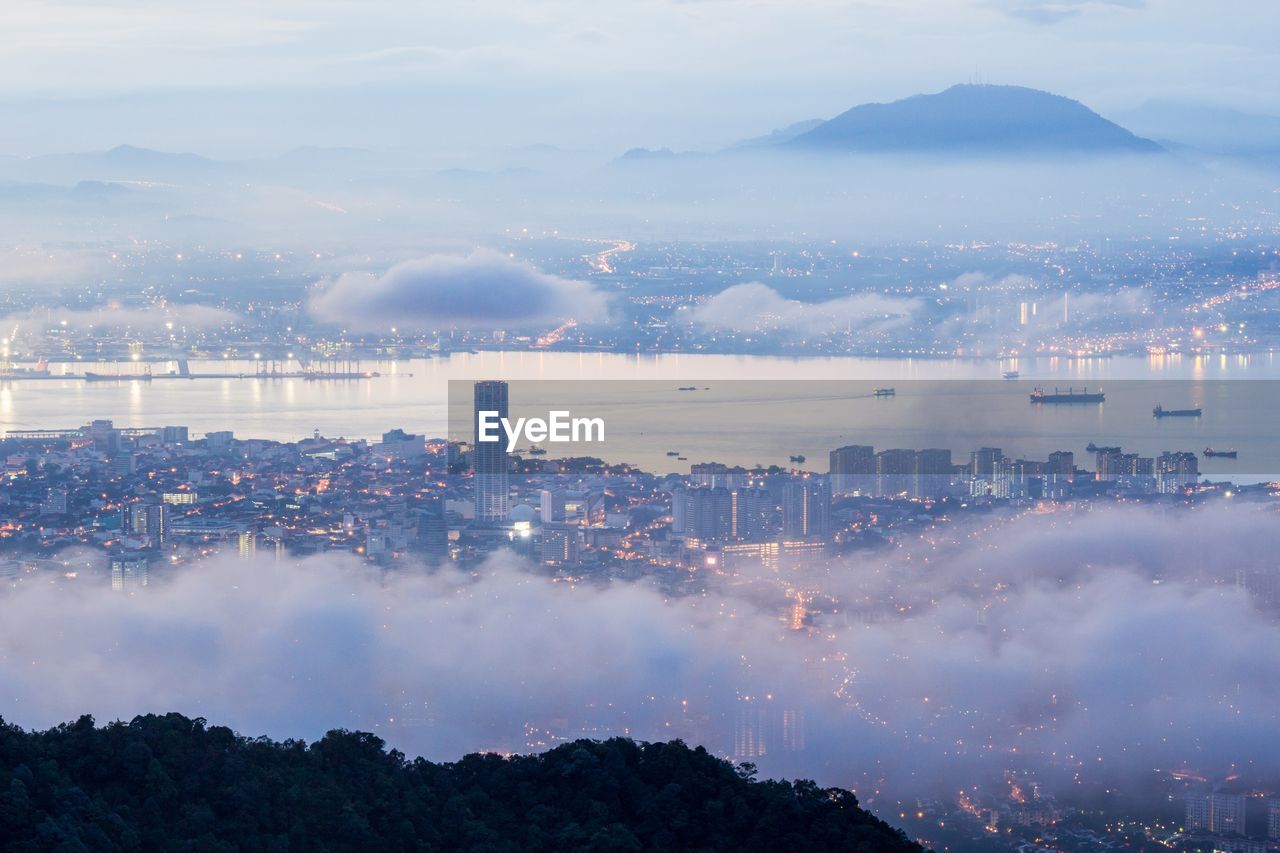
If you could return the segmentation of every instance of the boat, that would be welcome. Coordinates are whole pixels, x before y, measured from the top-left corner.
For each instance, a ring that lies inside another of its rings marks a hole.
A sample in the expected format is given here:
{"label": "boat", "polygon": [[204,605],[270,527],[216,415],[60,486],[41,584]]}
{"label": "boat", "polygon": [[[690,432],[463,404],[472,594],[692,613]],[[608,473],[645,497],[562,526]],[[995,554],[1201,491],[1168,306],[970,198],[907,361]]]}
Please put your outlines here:
{"label": "boat", "polygon": [[696,386],[680,386],[676,390],[684,392],[692,391],[696,391],[698,390]]}
{"label": "boat", "polygon": [[544,448],[542,448],[535,445],[531,445],[526,452],[530,455],[545,455],[549,452]]}
{"label": "boat", "polygon": [[789,458],[790,462],[799,464],[803,464],[806,460],[806,457],[802,455],[791,455]]}
{"label": "boat", "polygon": [[873,396],[878,397],[886,397],[895,396],[896,392],[894,388],[889,387],[887,388],[880,388],[874,389]]}
{"label": "boat", "polygon": [[1002,378],[1008,380],[1014,380],[1019,378],[1020,374],[1018,370],[1009,370],[1002,373]]}
{"label": "boat", "polygon": [[86,371],[83,375],[86,382],[107,382],[136,381],[149,382],[153,378],[150,372],[139,374],[101,374]]}
{"label": "boat", "polygon": [[1198,407],[1186,409],[1164,409],[1159,403],[1153,410],[1153,417],[1157,418],[1172,417],[1200,417],[1202,413],[1202,409]]}
{"label": "boat", "polygon": [[1117,446],[1101,446],[1097,445],[1093,442],[1090,442],[1086,447],[1086,452],[1118,453],[1121,451],[1121,447]]}
{"label": "boat", "polygon": [[1207,446],[1203,452],[1204,457],[1209,458],[1221,458],[1236,459],[1238,455],[1237,451],[1233,449],[1226,451],[1216,451],[1208,447]]}
{"label": "boat", "polygon": [[680,456],[676,458],[679,460],[677,461],[688,461],[686,456]]}
{"label": "boat", "polygon": [[34,367],[22,367],[6,362],[0,362],[0,376],[42,378],[51,376],[47,358],[41,358]]}
{"label": "boat", "polygon": [[677,457],[680,455],[680,451],[667,451],[666,454],[669,457]]}
{"label": "boat", "polygon": [[1070,387],[1067,392],[1061,392],[1056,386],[1053,393],[1048,393],[1038,386],[1030,395],[1030,403],[1035,404],[1064,404],[1087,403],[1102,403],[1106,400],[1103,392],[1089,392],[1086,387],[1079,392]]}

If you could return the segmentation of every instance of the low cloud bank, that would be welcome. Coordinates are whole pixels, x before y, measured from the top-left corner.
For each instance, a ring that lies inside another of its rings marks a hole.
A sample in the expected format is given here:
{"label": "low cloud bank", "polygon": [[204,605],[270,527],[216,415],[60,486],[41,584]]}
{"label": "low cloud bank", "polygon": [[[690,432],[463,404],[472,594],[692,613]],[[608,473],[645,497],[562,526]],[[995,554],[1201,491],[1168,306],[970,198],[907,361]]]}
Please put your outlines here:
{"label": "low cloud bank", "polygon": [[384,331],[390,328],[424,331],[457,327],[484,328],[525,328],[572,319],[582,323],[607,319],[607,297],[590,283],[542,273],[531,266],[490,250],[465,256],[441,255],[400,263],[380,275],[366,272],[349,272],[322,284],[309,302],[310,313],[317,319],[362,331]]}
{"label": "low cloud bank", "polygon": [[719,293],[693,311],[691,320],[702,326],[739,332],[776,332],[799,335],[828,333],[848,329],[855,331],[887,331],[907,323],[921,305],[917,300],[894,298],[875,293],[862,293],[815,303],[807,303],[787,298],[763,283],[753,282],[733,286]]}
{"label": "low cloud bank", "polygon": [[788,630],[780,595],[760,595],[761,584],[712,582],[709,595],[671,598],[645,583],[558,584],[511,556],[495,557],[475,577],[451,571],[377,573],[348,557],[317,557],[296,564],[229,560],[177,570],[132,597],[109,593],[102,578],[57,585],[28,580],[0,592],[0,715],[24,726],[46,726],[89,712],[103,720],[168,709],[208,717],[248,733],[313,737],[334,726],[373,729],[406,751],[443,759],[476,749],[529,750],[565,737],[625,734],[646,739],[679,737],[731,755],[751,736],[769,745],[761,769],[855,786],[875,777],[883,790],[928,794],[1012,768],[1035,770],[1048,789],[1131,781],[1157,768],[1222,773],[1234,766],[1262,779],[1280,778],[1280,629],[1272,596],[1280,521],[1274,512],[1244,507],[1191,513],[1119,509],[983,520],[992,529],[973,536],[959,522],[887,552],[860,553],[830,572],[793,578],[795,589],[840,596],[839,612],[818,614],[813,632]]}

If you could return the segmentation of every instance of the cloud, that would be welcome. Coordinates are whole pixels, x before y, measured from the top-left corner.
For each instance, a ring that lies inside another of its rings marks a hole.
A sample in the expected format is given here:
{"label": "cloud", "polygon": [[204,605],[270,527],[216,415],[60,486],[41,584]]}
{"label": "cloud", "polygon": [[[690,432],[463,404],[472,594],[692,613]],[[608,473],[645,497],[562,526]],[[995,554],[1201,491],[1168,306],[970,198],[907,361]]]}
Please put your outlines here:
{"label": "cloud", "polygon": [[733,286],[719,293],[693,311],[691,320],[700,325],[739,332],[765,332],[776,331],[800,334],[823,334],[847,329],[869,331],[885,331],[907,323],[921,306],[917,300],[887,297],[876,293],[861,293],[816,303],[806,303],[786,298],[765,284],[753,282]]}
{"label": "cloud", "polygon": [[11,286],[32,286],[53,287],[86,282],[102,272],[106,264],[104,258],[99,254],[82,251],[50,250],[35,246],[17,246],[0,252],[0,287]]}
{"label": "cloud", "polygon": [[[904,538],[899,547],[859,553],[831,572],[761,573],[767,584],[709,578],[707,595],[673,596],[646,582],[558,584],[512,555],[498,556],[471,573],[377,572],[347,556],[313,557],[294,563],[222,561],[156,572],[154,585],[130,597],[112,593],[99,572],[56,585],[29,577],[0,594],[0,708],[8,722],[44,727],[89,711],[103,720],[171,709],[277,737],[314,737],[336,725],[376,731],[407,752],[446,759],[474,749],[530,749],[561,738],[626,733],[644,739],[682,737],[728,755],[746,725],[768,740],[784,711],[803,717],[804,746],[790,751],[777,741],[759,763],[770,774],[807,775],[831,784],[863,784],[904,794],[933,794],[1018,769],[1035,771],[1046,790],[1068,791],[1148,777],[1152,768],[1193,768],[1212,775],[1235,764],[1262,779],[1280,772],[1280,631],[1272,609],[1275,568],[1266,559],[1280,541],[1280,518],[1267,508],[1243,507],[1171,511],[1110,508],[1078,513],[994,514],[973,527],[959,521]],[[817,614],[813,633],[785,628],[786,586],[840,597],[838,611]]]}
{"label": "cloud", "polygon": [[1134,9],[1146,7],[1148,0],[998,0],[990,4],[1010,17],[1023,20],[1040,25],[1052,25],[1080,15],[1092,7],[1116,7]]}
{"label": "cloud", "polygon": [[962,274],[946,284],[949,316],[934,329],[938,340],[958,340],[973,351],[993,353],[1009,347],[1026,348],[1063,344],[1067,340],[1097,332],[1099,337],[1106,337],[1122,330],[1157,327],[1163,320],[1160,308],[1149,291],[1139,287],[1124,287],[1098,292],[1063,290],[1061,282],[1048,286],[1029,277],[1017,274],[996,278],[984,273],[972,272]]}
{"label": "cloud", "polygon": [[485,328],[502,327],[523,328],[571,319],[590,323],[607,318],[607,296],[589,283],[541,273],[529,265],[492,251],[480,251],[467,256],[438,255],[398,264],[381,275],[352,271],[322,284],[310,302],[310,311],[317,319],[358,330],[384,330],[394,326],[401,329],[431,330],[455,327]]}

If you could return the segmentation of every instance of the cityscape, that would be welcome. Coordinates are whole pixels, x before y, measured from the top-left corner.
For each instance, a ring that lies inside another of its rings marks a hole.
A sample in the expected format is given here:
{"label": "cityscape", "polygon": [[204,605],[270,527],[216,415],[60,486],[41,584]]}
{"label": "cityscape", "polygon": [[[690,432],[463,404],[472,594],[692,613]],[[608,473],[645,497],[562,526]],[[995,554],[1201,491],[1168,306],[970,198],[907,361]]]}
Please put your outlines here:
{"label": "cityscape", "polygon": [[[848,724],[895,726],[877,715],[902,711],[888,698],[860,694],[861,674],[838,640],[850,628],[916,624],[939,606],[937,580],[910,567],[995,547],[1025,524],[1084,526],[1105,512],[1154,513],[1173,526],[1217,525],[1221,512],[1275,518],[1280,482],[1234,483],[1201,477],[1197,452],[1171,449],[1151,458],[1113,446],[1058,450],[1041,459],[1013,458],[997,447],[980,447],[955,460],[950,450],[840,445],[818,466],[794,456],[790,465],[759,468],[689,460],[686,474],[665,474],[593,457],[554,458],[535,445],[509,454],[506,441],[480,441],[485,416],[508,417],[511,385],[479,380],[473,385],[469,440],[428,437],[393,427],[373,441],[313,436],[289,443],[236,436],[231,430],[194,434],[185,425],[123,429],[104,419],[66,430],[10,430],[1,441],[4,459],[1,579],[12,591],[35,585],[106,590],[127,598],[151,595],[206,567],[240,563],[259,571],[336,556],[374,568],[385,577],[447,572],[460,584],[479,584],[498,561],[514,560],[529,582],[583,588],[638,585],[670,600],[756,610],[808,671],[797,686],[753,696],[759,675],[747,673],[700,709],[669,697],[656,711],[673,719],[643,738],[672,734],[705,744],[726,758],[786,769],[804,765],[817,731],[848,715]],[[974,850],[997,839],[1007,847],[1056,844],[1058,849],[1166,847],[1207,842],[1264,850],[1280,828],[1280,787],[1258,767],[1230,772],[1194,765],[1191,752],[1175,768],[1146,768],[1149,793],[1139,802],[1126,802],[1079,763],[988,743],[1008,751],[956,795],[921,789],[889,772],[856,780],[855,791],[874,809],[897,810],[897,820],[925,845]],[[1280,618],[1280,591],[1268,562],[1225,563],[1201,541],[1185,568],[1154,562],[1148,583],[1191,581],[1196,587],[1241,595],[1268,625]],[[492,748],[524,751],[599,733],[610,715],[561,705],[554,715],[490,733]],[[972,631],[992,630],[1014,580],[992,574],[990,589],[971,589]],[[382,707],[358,724],[413,735],[408,708]],[[950,706],[914,734],[935,741],[965,712]],[[1079,791],[1056,793],[1068,769]]]}
{"label": "cityscape", "polygon": [[26,0],[7,7],[0,39],[0,842],[3,851],[666,851],[935,853],[1280,853],[1280,69],[1274,10],[1254,0],[903,0],[689,0],[252,3]]}

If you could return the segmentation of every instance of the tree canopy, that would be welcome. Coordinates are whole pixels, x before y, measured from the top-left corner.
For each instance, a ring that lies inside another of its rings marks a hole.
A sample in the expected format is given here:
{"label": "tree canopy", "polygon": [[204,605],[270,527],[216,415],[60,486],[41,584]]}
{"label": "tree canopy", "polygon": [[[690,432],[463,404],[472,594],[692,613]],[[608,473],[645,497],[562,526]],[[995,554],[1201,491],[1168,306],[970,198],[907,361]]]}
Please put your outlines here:
{"label": "tree canopy", "polygon": [[241,737],[229,729],[172,713],[142,716],[100,727],[88,716],[43,732],[28,732],[0,720],[0,840],[8,851],[410,851],[427,850],[520,851],[565,850],[904,851],[921,849],[861,807],[852,793],[807,782],[757,781],[751,766],[737,766],[681,742],[639,743],[623,738],[575,741],[536,755],[473,754],[445,765],[406,757],[372,734],[336,729],[314,743]]}

